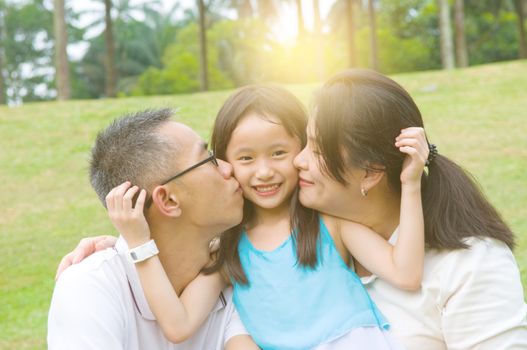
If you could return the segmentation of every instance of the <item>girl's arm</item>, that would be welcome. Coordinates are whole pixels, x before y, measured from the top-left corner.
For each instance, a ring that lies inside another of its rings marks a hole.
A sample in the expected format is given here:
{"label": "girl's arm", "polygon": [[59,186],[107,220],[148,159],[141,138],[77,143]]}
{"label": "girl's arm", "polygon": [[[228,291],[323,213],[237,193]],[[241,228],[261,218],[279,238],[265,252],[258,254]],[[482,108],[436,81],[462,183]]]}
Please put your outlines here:
{"label": "girl's arm", "polygon": [[[217,302],[220,294],[226,284],[219,272],[209,275],[201,274],[188,284],[179,298],[172,286],[158,257],[154,256],[135,265],[146,297],[150,307],[165,335],[171,342],[178,343],[187,339],[198,329],[208,316]],[[130,187],[131,183],[127,182],[113,189],[106,198],[107,207],[112,222],[131,248],[144,244],[150,240],[150,231],[143,213],[143,208],[146,195],[146,191],[142,189],[133,208],[132,199],[139,190],[137,186]]]}
{"label": "girl's arm", "polygon": [[351,222],[341,222],[341,233],[343,242],[352,255],[368,270],[402,289],[415,290],[420,288],[422,277],[424,261],[424,224],[421,195],[421,178],[429,150],[423,128],[409,128],[402,130],[401,134],[397,137],[395,145],[402,152],[406,154],[401,173],[401,194],[400,221],[397,242],[394,247],[379,235],[367,227]]}
{"label": "girl's arm", "polygon": [[225,345],[225,350],[260,350],[260,349],[252,339],[249,335],[239,335],[229,339]]}

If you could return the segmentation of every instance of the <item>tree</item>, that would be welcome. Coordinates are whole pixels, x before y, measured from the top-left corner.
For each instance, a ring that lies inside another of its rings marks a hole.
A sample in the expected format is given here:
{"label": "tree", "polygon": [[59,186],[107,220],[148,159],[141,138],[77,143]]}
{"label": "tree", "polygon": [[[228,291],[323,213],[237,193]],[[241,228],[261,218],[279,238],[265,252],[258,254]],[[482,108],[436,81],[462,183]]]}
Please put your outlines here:
{"label": "tree", "polygon": [[369,28],[370,26],[370,64],[372,69],[377,70],[379,69],[378,57],[377,36],[376,22],[375,13],[374,0],[368,0]]}
{"label": "tree", "polygon": [[250,0],[232,0],[231,2],[231,6],[235,8],[237,12],[238,16],[238,18],[243,19],[249,18],[253,16],[253,8]]}
{"label": "tree", "polygon": [[468,67],[468,55],[466,42],[465,35],[464,12],[464,0],[455,0],[454,8],[455,28],[455,45],[456,59],[458,67]]}
{"label": "tree", "polygon": [[113,34],[112,29],[112,19],[111,15],[112,5],[112,0],[104,0],[105,8],[105,28],[104,32],[105,40],[105,85],[105,92],[107,97],[116,97],[116,80],[115,55],[115,47]]}
{"label": "tree", "polygon": [[[0,48],[0,105],[6,104],[7,100],[6,95],[6,88],[4,74],[4,61],[3,44]],[[0,42],[4,43],[3,33],[4,21],[3,19],[4,15],[4,2],[0,0]]]}
{"label": "tree", "polygon": [[53,64],[53,15],[51,11],[45,7],[40,0],[22,2],[5,2],[2,13],[3,19],[3,33],[1,46],[3,50],[2,62],[6,89],[8,93],[9,102],[17,104],[23,102],[44,100],[52,98],[53,75],[49,69]]}
{"label": "tree", "polygon": [[443,69],[454,69],[454,56],[452,38],[452,34],[450,16],[449,4],[448,0],[438,0],[439,14],[440,43],[441,49],[441,58]]}
{"label": "tree", "polygon": [[205,22],[205,16],[206,8],[203,0],[197,0],[198,4],[199,18],[199,32],[200,54],[200,73],[201,91],[208,91],[209,87],[208,76],[207,51],[206,27]]}
{"label": "tree", "polygon": [[319,0],[313,0],[314,29],[314,34],[316,45],[314,48],[315,52],[317,71],[318,78],[321,82],[325,76],[325,66],[323,46],[322,33],[321,26],[322,28],[321,22]]}
{"label": "tree", "polygon": [[65,11],[64,0],[54,0],[54,23],[55,45],[55,60],[56,74],[57,96],[58,100],[65,100],[69,99],[71,95],[71,91],[67,50],[67,30],[65,18]]}
{"label": "tree", "polygon": [[346,11],[348,31],[348,51],[349,67],[356,67],[358,62],[357,57],[356,41],[355,14],[355,0],[346,0]]}
{"label": "tree", "polygon": [[527,43],[525,29],[525,9],[526,5],[524,0],[514,0],[514,5],[517,16],[518,24],[519,48],[519,58],[527,58]]}
{"label": "tree", "polygon": [[302,0],[296,0],[297,22],[297,32],[298,38],[303,38],[305,35],[304,19],[303,15],[302,6]]}

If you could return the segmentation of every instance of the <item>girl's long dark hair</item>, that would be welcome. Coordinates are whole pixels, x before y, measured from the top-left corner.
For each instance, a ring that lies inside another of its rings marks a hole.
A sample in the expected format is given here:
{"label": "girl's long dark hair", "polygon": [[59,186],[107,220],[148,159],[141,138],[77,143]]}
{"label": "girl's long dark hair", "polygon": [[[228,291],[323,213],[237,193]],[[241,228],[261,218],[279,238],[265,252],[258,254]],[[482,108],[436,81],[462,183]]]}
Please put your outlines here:
{"label": "girl's long dark hair", "polygon": [[[390,186],[396,193],[401,193],[400,174],[405,155],[394,146],[394,140],[403,128],[424,126],[420,111],[408,93],[396,82],[378,73],[367,70],[349,70],[332,77],[318,92],[315,103],[316,107],[316,143],[322,154],[324,172],[341,183],[346,184],[344,175],[349,165],[385,172]],[[422,176],[422,194],[425,228],[425,240],[428,248],[445,249],[467,248],[465,237],[490,237],[502,241],[512,249],[514,245],[514,235],[495,209],[488,201],[471,175],[445,156],[438,154],[428,167],[428,173]]]}
{"label": "girl's long dark hair", "polygon": [[[307,114],[303,105],[292,93],[276,85],[263,84],[247,86],[239,89],[228,98],[218,113],[215,122],[211,139],[211,146],[217,158],[226,160],[226,150],[233,132],[240,121],[250,113],[255,113],[264,118],[278,118],[281,124],[290,135],[298,138],[303,148],[306,143]],[[317,263],[317,246],[319,234],[319,219],[317,214],[314,210],[303,207],[298,200],[298,188],[293,195],[290,207],[290,226],[293,231],[298,263],[302,266],[315,267]],[[241,265],[238,249],[238,244],[245,225],[253,216],[253,207],[251,202],[244,200],[244,214],[241,224],[223,233],[217,259],[214,265],[203,271],[208,274],[224,267],[231,280],[241,284],[249,284],[246,274]]]}

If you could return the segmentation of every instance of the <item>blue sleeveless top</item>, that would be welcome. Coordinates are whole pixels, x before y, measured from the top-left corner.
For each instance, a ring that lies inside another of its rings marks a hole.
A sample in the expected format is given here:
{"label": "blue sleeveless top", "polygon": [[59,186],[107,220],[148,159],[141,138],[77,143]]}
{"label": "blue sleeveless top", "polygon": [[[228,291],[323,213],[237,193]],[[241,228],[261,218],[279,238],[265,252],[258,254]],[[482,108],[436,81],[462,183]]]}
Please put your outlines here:
{"label": "blue sleeveless top", "polygon": [[242,234],[238,248],[241,263],[250,284],[246,286],[234,283],[233,299],[237,310],[244,325],[256,343],[264,350],[292,350],[309,349],[323,343],[329,342],[358,327],[375,326],[385,329],[390,327],[369,296],[356,273],[344,263],[324,223],[320,219],[320,234],[317,266],[313,269],[300,266],[297,262],[295,245],[292,235],[277,248],[269,252],[256,249],[249,240],[246,233]]}

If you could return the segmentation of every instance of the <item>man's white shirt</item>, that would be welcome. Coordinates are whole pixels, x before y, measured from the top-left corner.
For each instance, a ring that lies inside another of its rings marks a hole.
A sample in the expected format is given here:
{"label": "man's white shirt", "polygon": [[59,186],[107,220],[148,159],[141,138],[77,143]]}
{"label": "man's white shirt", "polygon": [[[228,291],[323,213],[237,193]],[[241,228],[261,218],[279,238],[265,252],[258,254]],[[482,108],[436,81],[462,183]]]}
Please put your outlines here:
{"label": "man's white shirt", "polygon": [[247,333],[238,318],[231,300],[232,288],[225,289],[209,317],[198,331],[190,339],[177,345],[170,342],[165,338],[150,309],[143,291],[134,265],[126,259],[124,252],[128,249],[122,236],[114,248],[95,253],[80,263],[72,266],[63,272],[56,284],[50,308],[48,322],[48,346],[49,350],[68,349],[110,349],[115,350],[122,349],[137,350],[141,349],[192,350],[204,349],[221,350],[228,339],[235,335]]}

